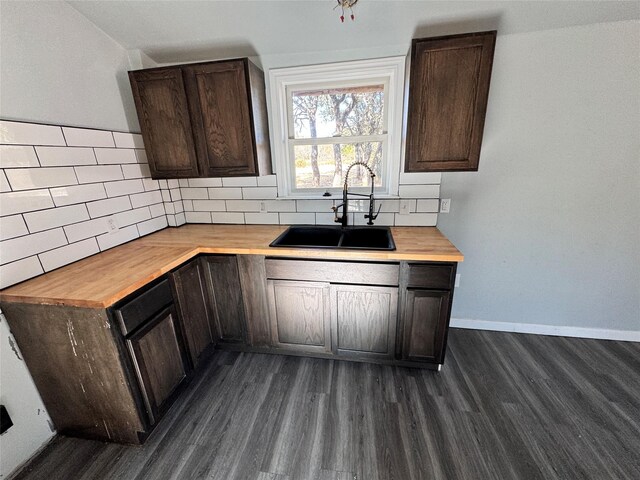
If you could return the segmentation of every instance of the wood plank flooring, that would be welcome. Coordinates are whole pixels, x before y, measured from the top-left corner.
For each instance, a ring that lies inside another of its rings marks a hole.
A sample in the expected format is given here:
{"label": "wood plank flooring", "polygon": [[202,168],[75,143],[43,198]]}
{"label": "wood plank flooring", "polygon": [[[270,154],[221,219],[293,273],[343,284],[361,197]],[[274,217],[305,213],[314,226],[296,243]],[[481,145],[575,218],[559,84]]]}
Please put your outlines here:
{"label": "wood plank flooring", "polygon": [[446,363],[440,373],[429,371],[339,361],[256,354],[217,352],[199,380],[191,384],[142,448],[59,437],[23,470],[17,479],[131,479],[308,480],[539,479],[640,479],[640,343],[632,343],[451,329]]}

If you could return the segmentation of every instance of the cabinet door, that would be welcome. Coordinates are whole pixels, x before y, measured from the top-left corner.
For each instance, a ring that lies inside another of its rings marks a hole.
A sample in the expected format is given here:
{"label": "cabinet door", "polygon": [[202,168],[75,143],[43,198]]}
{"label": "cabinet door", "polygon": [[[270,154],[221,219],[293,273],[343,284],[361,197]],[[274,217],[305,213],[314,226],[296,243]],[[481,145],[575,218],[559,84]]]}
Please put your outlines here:
{"label": "cabinet door", "polygon": [[213,317],[212,328],[214,336],[221,342],[232,343],[244,343],[246,335],[245,320],[245,315],[236,256],[203,256],[201,260],[205,275]]}
{"label": "cabinet door", "polygon": [[405,298],[403,348],[403,359],[407,360],[442,364],[444,360],[444,354],[448,327],[451,292],[447,291],[440,291],[413,289],[408,289]]}
{"label": "cabinet door", "polygon": [[414,39],[412,44],[408,109],[405,172],[440,171],[474,171],[478,168],[495,42],[496,31],[432,38]]}
{"label": "cabinet door", "polygon": [[185,381],[187,374],[187,361],[184,351],[175,307],[171,306],[165,309],[127,340],[148,412],[152,424],[156,423],[171,404],[178,392],[178,388]]}
{"label": "cabinet door", "polygon": [[193,140],[191,123],[181,70],[177,68],[129,72],[129,76],[144,142],[152,178],[165,178],[194,177],[199,175],[196,153]]}
{"label": "cabinet door", "polygon": [[334,353],[350,356],[382,358],[393,358],[395,350],[395,336],[397,320],[397,309],[398,289],[393,287],[381,287],[358,285],[331,285],[332,309],[332,327],[333,349]]}
{"label": "cabinet door", "polygon": [[200,262],[196,259],[171,274],[171,276],[186,342],[192,363],[196,367],[205,356],[205,352],[214,342],[214,337],[211,331],[207,289],[205,284]]}
{"label": "cabinet door", "polygon": [[273,346],[287,349],[310,352],[328,353],[331,351],[330,314],[330,287],[328,283],[320,282],[273,280],[268,280],[268,290],[272,339]]}
{"label": "cabinet door", "polygon": [[255,143],[249,99],[245,64],[244,60],[237,60],[187,66],[183,67],[184,74],[201,169],[203,176],[257,175],[255,148]]}

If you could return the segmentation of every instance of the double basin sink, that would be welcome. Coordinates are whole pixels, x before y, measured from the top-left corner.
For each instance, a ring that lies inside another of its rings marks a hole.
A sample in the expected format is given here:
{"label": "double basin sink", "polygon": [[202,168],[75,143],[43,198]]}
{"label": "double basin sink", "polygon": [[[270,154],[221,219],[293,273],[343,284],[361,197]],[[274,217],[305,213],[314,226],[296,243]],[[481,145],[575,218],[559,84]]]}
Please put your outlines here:
{"label": "double basin sink", "polygon": [[390,229],[386,227],[355,227],[325,226],[291,226],[270,244],[271,247],[313,248],[324,249],[352,249],[375,250],[395,250],[396,248]]}

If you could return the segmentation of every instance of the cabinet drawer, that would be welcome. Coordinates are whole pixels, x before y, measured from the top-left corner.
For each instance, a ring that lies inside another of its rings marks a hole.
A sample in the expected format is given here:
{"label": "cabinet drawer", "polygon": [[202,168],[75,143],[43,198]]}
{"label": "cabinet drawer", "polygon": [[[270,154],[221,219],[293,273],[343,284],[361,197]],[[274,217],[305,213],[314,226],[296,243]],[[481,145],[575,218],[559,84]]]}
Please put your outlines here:
{"label": "cabinet drawer", "polygon": [[399,277],[399,264],[393,264],[375,263],[337,262],[302,260],[266,259],[265,263],[267,278],[274,279],[319,281],[321,282],[397,286]]}
{"label": "cabinet drawer", "polygon": [[116,310],[115,313],[119,321],[123,334],[127,335],[163,308],[173,302],[170,285],[168,280],[164,280],[146,291]]}
{"label": "cabinet drawer", "polygon": [[428,264],[409,264],[409,270],[408,287],[414,287],[440,289],[452,289],[454,284],[455,269],[453,265],[447,264],[440,265]]}

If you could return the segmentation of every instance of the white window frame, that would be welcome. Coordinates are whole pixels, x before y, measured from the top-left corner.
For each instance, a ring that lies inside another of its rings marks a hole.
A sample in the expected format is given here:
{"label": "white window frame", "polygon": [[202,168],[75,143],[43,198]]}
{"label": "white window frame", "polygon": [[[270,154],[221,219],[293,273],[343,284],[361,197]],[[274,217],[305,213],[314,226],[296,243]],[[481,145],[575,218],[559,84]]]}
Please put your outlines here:
{"label": "white window frame", "polygon": [[[310,89],[327,86],[357,86],[379,84],[384,85],[386,126],[388,130],[380,138],[384,139],[383,157],[384,173],[382,186],[375,188],[376,197],[397,197],[402,145],[403,102],[405,73],[405,56],[296,67],[273,69],[269,72],[270,95],[272,116],[272,142],[279,197],[298,198],[321,198],[326,188],[306,189],[295,189],[293,145],[297,143],[311,144],[310,139],[294,139],[294,132],[289,131],[291,111],[289,107],[289,92],[293,90]],[[330,139],[319,139],[317,143],[342,143],[346,140],[353,142],[358,137],[335,137]],[[328,189],[334,197],[341,188]],[[375,140],[375,136],[367,136],[367,140]]]}

